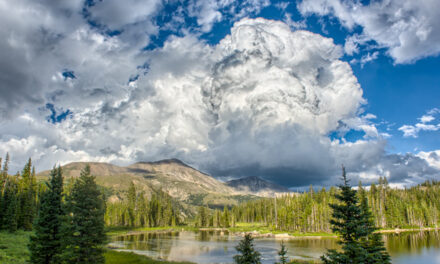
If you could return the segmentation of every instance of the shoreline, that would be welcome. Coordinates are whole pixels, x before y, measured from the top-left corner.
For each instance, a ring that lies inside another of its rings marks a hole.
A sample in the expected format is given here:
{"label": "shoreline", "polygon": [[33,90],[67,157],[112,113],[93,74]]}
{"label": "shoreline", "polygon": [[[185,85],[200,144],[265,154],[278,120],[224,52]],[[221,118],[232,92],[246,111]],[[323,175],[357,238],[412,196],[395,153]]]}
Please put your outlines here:
{"label": "shoreline", "polygon": [[[263,238],[286,239],[314,239],[333,238],[337,238],[338,236],[332,233],[321,232],[313,233],[292,233],[284,232],[286,233],[278,232],[275,233],[271,232],[261,232],[256,229],[252,230],[235,231],[228,228],[215,228],[171,227],[166,227],[162,229],[144,230],[128,230],[125,232],[109,232],[108,236],[119,236],[136,235],[148,233],[157,233],[180,232],[214,231],[222,233],[219,235],[230,236],[238,236],[243,237],[246,233],[251,233],[254,238]],[[410,232],[414,232],[433,231],[440,230],[440,227],[422,227],[418,228],[405,228],[387,229],[377,230],[376,232],[383,234],[397,234]]]}

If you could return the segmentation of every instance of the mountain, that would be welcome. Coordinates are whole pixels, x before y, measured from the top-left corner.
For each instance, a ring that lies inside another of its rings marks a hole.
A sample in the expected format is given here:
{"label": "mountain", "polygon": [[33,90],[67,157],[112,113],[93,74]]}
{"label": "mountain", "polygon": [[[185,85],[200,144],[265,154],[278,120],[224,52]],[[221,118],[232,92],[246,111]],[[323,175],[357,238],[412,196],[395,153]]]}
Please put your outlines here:
{"label": "mountain", "polygon": [[[113,165],[108,163],[88,162],[75,162],[62,166],[64,178],[67,180],[72,177],[78,177],[86,164],[90,165],[92,175],[95,175],[98,185],[103,186],[110,197],[114,200],[124,196],[129,186],[130,182],[134,182],[138,191],[144,191],[148,196],[159,190],[164,191],[177,200],[190,205],[207,205],[211,207],[222,207],[225,205],[234,205],[241,201],[257,198],[249,192],[238,191],[222,182],[217,180],[211,176],[195,169],[177,159],[169,159],[153,162],[140,162],[124,167]],[[50,171],[43,171],[36,176],[43,180],[49,176]]]}
{"label": "mountain", "polygon": [[247,192],[252,193],[259,196],[272,196],[276,193],[282,193],[289,192],[289,189],[279,185],[264,180],[258,177],[254,176],[249,176],[251,177],[239,178],[241,179],[231,180],[227,182],[226,181],[226,185],[233,188],[237,191],[242,192]]}

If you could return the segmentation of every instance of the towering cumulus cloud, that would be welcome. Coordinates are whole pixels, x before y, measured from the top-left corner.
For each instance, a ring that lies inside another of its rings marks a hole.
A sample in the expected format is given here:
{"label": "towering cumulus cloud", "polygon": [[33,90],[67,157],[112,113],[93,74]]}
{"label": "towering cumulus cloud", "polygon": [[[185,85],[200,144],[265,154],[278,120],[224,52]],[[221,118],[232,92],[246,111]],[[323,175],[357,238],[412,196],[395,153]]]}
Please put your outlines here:
{"label": "towering cumulus cloud", "polygon": [[[68,98],[61,93],[53,103],[67,104],[71,115],[62,122],[56,123],[47,122],[41,109],[29,110],[12,120],[0,123],[0,152],[10,151],[20,163],[28,156],[34,157],[41,168],[49,168],[56,162],[65,162],[77,160],[95,160],[125,164],[137,161],[176,157],[218,177],[260,176],[291,187],[312,184],[322,185],[333,184],[339,174],[339,164],[345,164],[353,176],[369,181],[376,180],[378,176],[387,176],[395,183],[411,183],[418,182],[428,176],[438,175],[438,170],[430,166],[422,156],[387,155],[384,150],[386,143],[371,121],[375,116],[362,114],[362,105],[366,103],[362,96],[362,90],[348,63],[341,61],[342,47],[335,45],[331,39],[306,31],[292,31],[285,23],[261,19],[241,19],[231,29],[231,33],[214,46],[209,45],[190,34],[183,37],[170,37],[162,47],[137,53],[127,48],[118,36],[93,42],[93,47],[104,57],[108,53],[114,61],[126,62],[120,74],[118,64],[107,63],[107,68],[99,72],[93,67],[81,68],[90,61],[85,57],[81,64],[72,63],[73,71],[53,80],[69,87]],[[354,142],[332,139],[331,135],[350,130],[363,131],[364,138]],[[103,87],[98,84],[96,74],[105,81]],[[143,67],[133,67],[140,62]]]}

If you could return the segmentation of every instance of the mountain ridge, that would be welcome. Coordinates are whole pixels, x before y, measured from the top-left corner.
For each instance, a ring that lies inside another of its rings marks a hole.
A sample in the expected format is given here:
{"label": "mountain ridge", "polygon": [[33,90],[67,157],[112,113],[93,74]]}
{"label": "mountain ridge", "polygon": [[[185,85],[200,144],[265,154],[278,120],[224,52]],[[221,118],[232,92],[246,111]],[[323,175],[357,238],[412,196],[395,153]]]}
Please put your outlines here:
{"label": "mountain ridge", "polygon": [[[290,192],[288,188],[282,186],[268,181],[260,178],[256,176],[249,176],[245,177],[228,181],[224,183],[231,187],[232,187],[238,191],[251,192],[261,196],[271,196],[277,193],[283,193]],[[269,193],[273,193],[272,195]]]}
{"label": "mountain ridge", "polygon": [[[211,207],[221,207],[225,205],[232,206],[243,200],[254,199],[258,197],[266,197],[273,196],[274,192],[286,191],[279,186],[259,179],[261,181],[259,187],[265,187],[254,191],[255,181],[252,181],[253,185],[251,188],[243,188],[242,184],[237,188],[220,181],[206,173],[200,171],[177,159],[167,159],[150,162],[146,161],[137,162],[126,166],[120,166],[109,163],[101,162],[72,162],[62,166],[63,172],[65,179],[79,177],[82,169],[88,164],[90,164],[91,174],[96,176],[97,183],[107,189],[112,201],[124,197],[127,190],[131,182],[135,183],[137,191],[146,193],[148,195],[161,190],[167,193],[176,200],[192,205],[207,205]],[[43,179],[49,177],[50,171],[48,170],[37,174],[38,178]]]}

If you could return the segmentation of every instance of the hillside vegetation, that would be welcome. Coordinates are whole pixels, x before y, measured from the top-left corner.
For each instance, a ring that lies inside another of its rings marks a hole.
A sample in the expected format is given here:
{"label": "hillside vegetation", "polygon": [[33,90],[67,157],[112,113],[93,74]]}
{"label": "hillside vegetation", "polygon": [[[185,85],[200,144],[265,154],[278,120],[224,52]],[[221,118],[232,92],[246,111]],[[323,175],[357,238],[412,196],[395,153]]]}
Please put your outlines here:
{"label": "hillside vegetation", "polygon": [[[214,178],[191,167],[176,159],[171,159],[154,162],[139,162],[126,167],[121,167],[106,163],[86,162],[75,162],[62,166],[64,178],[68,181],[71,177],[75,178],[79,176],[80,171],[84,168],[86,164],[90,165],[92,175],[96,175],[96,180],[99,185],[104,187],[110,202],[118,201],[124,198],[131,183],[134,183],[138,192],[143,192],[149,200],[153,194],[159,194],[159,192],[164,192],[174,199],[182,203],[185,212],[195,210],[185,205],[205,205],[214,208],[219,208],[225,205],[230,206],[237,205],[242,201],[250,200],[256,198],[251,192],[239,191]],[[36,175],[39,180],[47,179],[49,175],[49,171],[44,171]]]}

